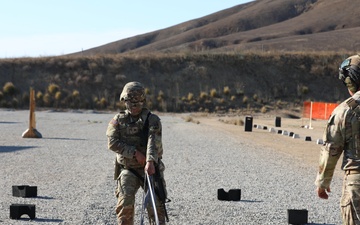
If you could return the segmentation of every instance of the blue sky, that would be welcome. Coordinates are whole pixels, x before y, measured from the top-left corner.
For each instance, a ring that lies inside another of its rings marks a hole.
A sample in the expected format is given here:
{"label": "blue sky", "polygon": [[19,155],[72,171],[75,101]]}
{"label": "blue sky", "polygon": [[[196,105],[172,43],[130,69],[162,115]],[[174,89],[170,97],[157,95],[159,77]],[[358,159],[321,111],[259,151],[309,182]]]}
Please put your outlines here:
{"label": "blue sky", "polygon": [[0,15],[0,58],[27,57],[56,56],[76,52],[105,44],[122,39],[168,27],[213,13],[233,6],[249,2],[252,0],[191,0],[171,1],[167,0],[141,1],[105,0],[101,1],[97,0],[10,0],[1,2]]}

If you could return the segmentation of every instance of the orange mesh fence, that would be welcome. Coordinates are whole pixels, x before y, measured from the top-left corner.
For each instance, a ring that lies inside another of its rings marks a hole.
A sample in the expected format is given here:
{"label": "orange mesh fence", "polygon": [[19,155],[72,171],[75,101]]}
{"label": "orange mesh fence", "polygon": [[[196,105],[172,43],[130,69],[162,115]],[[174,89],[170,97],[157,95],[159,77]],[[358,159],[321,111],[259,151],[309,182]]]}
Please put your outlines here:
{"label": "orange mesh fence", "polygon": [[315,102],[304,102],[303,105],[303,116],[304,118],[319,119],[327,120],[331,114],[332,112],[338,105],[337,103],[316,102]]}

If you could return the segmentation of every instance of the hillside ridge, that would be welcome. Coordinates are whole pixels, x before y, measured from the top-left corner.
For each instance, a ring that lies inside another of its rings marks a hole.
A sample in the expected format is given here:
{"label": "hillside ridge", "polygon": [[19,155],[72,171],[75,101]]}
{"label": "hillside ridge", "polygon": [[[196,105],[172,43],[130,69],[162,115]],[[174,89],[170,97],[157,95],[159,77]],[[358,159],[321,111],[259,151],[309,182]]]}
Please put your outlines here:
{"label": "hillside ridge", "polygon": [[[292,1],[284,0],[259,0],[242,4],[210,14],[206,16],[188,21],[163,29],[120,40],[69,55],[84,55],[134,53],[141,53],[160,52],[167,53],[217,51],[219,52],[236,51],[280,51],[284,52],[291,51],[354,51],[354,47],[358,47],[357,30],[360,26],[360,8],[348,4],[344,4],[342,0],[296,0]],[[346,40],[339,43],[339,38]]]}

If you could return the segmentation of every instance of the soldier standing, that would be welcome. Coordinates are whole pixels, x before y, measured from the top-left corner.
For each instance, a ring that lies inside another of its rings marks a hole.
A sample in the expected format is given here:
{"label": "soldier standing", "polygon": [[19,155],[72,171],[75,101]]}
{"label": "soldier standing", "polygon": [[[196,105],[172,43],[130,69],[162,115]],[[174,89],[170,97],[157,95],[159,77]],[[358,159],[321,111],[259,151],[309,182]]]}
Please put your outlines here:
{"label": "soldier standing", "polygon": [[[117,188],[116,193],[117,199],[116,212],[119,225],[132,225],[134,222],[134,212],[135,196],[138,190],[142,186],[143,180],[140,178],[145,176],[146,171],[150,177],[155,173],[155,166],[159,167],[163,179],[164,165],[161,160],[163,152],[162,143],[162,128],[160,118],[144,107],[146,100],[144,86],[138,82],[129,82],[124,87],[120,96],[120,101],[125,101],[126,110],[115,115],[108,125],[106,134],[108,138],[108,148],[116,153],[115,172],[115,178],[117,181]],[[165,224],[165,209],[160,205],[158,198],[156,202],[156,207],[160,224]],[[151,224],[154,223],[154,214],[150,204],[147,209]]]}
{"label": "soldier standing", "polygon": [[343,224],[350,225],[360,224],[360,104],[360,55],[355,55],[346,59],[341,65],[339,69],[339,78],[347,87],[351,97],[346,100],[337,106],[332,113],[329,119],[323,136],[324,140],[324,144],[321,148],[319,164],[319,171],[315,183],[317,187],[317,193],[320,198],[324,199],[328,199],[328,192],[330,192],[330,185],[337,162],[343,152],[342,170],[345,172],[344,176],[341,201],[340,202]]}

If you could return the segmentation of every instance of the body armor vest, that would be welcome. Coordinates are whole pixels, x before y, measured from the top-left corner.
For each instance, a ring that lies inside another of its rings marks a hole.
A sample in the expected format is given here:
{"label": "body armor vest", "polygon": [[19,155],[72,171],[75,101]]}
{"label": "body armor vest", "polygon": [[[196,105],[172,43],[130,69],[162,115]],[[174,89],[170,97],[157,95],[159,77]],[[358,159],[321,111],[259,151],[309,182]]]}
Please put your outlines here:
{"label": "body armor vest", "polygon": [[143,153],[147,153],[142,151],[147,148],[146,147],[147,137],[145,137],[143,130],[144,124],[144,120],[143,122],[141,118],[137,121],[133,121],[135,122],[126,121],[125,123],[120,123],[119,126],[120,127],[119,132],[120,132],[122,141],[129,145],[132,145],[137,147]]}
{"label": "body armor vest", "polygon": [[[148,119],[145,114],[145,122],[142,114],[137,121],[131,121],[131,118],[129,114],[124,114],[123,116],[118,118],[121,141],[129,145],[135,146],[137,150],[144,154],[146,156],[147,145],[148,135]],[[117,159],[119,163],[126,167],[142,167],[135,158],[131,159],[125,158],[118,154]]]}

